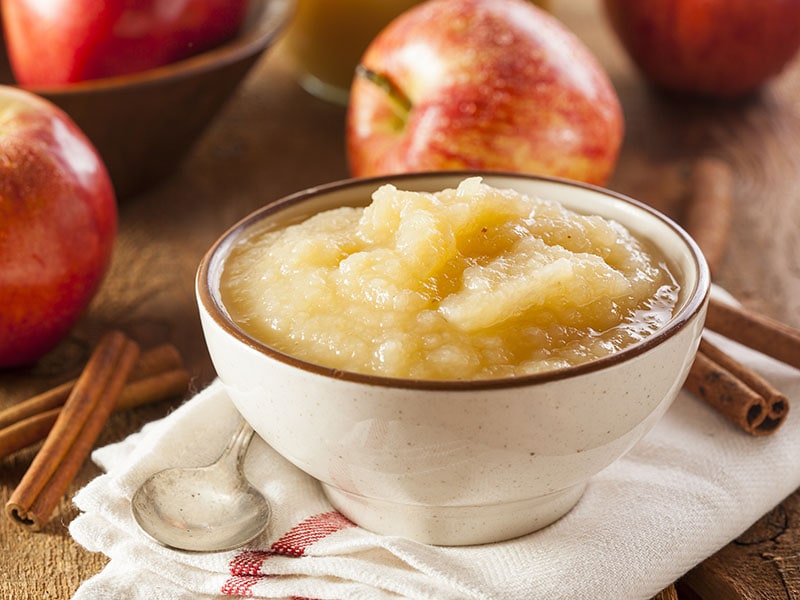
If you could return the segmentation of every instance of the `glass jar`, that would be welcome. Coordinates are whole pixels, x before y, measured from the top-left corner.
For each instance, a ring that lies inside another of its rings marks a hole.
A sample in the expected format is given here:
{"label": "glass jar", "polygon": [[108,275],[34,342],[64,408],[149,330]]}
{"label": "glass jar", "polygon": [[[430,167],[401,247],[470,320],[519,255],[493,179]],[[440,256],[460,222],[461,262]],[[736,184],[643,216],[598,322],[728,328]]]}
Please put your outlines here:
{"label": "glass jar", "polygon": [[420,2],[420,0],[298,0],[297,12],[285,35],[285,47],[296,63],[299,81],[303,88],[316,96],[346,105],[355,68],[368,45],[383,27],[403,11]]}
{"label": "glass jar", "polygon": [[[424,0],[298,0],[295,16],[284,37],[285,48],[294,61],[300,85],[313,95],[340,104],[346,104],[355,69],[372,39],[398,15]],[[533,0],[534,3],[545,9],[549,8],[550,0]]]}

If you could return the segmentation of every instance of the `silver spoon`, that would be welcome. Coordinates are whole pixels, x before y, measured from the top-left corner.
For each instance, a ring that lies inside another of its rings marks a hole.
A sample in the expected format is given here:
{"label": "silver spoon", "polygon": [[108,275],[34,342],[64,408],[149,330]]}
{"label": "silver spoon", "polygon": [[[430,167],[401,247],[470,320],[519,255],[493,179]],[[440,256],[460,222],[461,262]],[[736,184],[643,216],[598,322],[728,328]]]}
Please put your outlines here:
{"label": "silver spoon", "polygon": [[155,473],[142,484],[132,498],[132,515],[142,530],[158,543],[174,549],[206,552],[228,550],[242,546],[256,537],[265,528],[270,516],[270,507],[264,496],[248,482],[243,472],[243,461],[254,432],[244,421],[215,463],[208,466],[193,468],[171,468]]}

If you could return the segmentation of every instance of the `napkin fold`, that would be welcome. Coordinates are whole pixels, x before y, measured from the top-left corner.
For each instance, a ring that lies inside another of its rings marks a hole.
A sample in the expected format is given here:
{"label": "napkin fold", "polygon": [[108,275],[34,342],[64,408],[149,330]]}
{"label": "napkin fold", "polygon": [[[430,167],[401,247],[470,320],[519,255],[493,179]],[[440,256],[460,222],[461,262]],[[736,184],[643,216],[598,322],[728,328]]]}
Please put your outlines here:
{"label": "napkin fold", "polygon": [[648,599],[733,539],[800,486],[800,372],[729,341],[709,335],[717,345],[770,379],[797,407],[773,436],[753,438],[735,429],[709,407],[684,391],[650,433],[622,458],[594,477],[577,506],[561,520],[535,533],[502,543],[465,547],[434,547],[397,537],[376,535],[355,525],[332,509],[316,481],[283,459],[256,435],[244,465],[250,481],[268,496],[274,513],[266,531],[246,548],[220,553],[185,553],[160,547],[140,532],[130,513],[130,498],[139,484],[155,471],[175,465],[203,465],[214,461],[238,425],[239,415],[218,380],[167,416],[118,443],[94,451],[93,460],[106,472],[80,490],[73,500],[82,513],[69,525],[73,538],[88,549],[111,557],[107,567],[79,587],[74,599],[194,599],[230,597],[309,599],[501,599],[514,598],[559,599]]}

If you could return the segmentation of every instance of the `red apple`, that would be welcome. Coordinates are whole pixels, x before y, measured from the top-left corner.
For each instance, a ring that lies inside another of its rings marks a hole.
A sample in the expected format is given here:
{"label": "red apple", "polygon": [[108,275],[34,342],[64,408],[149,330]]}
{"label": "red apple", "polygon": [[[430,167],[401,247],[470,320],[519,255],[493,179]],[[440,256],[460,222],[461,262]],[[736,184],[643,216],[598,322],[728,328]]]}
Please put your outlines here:
{"label": "red apple", "polygon": [[349,167],[354,176],[429,170],[492,169],[554,175],[599,184],[605,183],[615,166],[623,135],[623,117],[618,97],[606,74],[592,53],[556,18],[525,0],[430,0],[404,12],[377,35],[364,54],[352,86],[346,126]]}
{"label": "red apple", "polygon": [[168,64],[201,52],[233,37],[243,22],[248,4],[247,0],[55,0],[2,0],[2,13],[10,64],[18,83],[27,86],[48,86],[133,73]]}
{"label": "red apple", "polygon": [[109,176],[96,150],[68,116],[49,102],[31,93],[7,86],[0,87],[0,367],[18,366],[34,362],[59,342],[75,324],[97,290],[111,257],[117,224],[117,205]]}
{"label": "red apple", "polygon": [[658,87],[673,91],[722,98],[733,98],[753,92],[766,81],[778,74],[800,49],[800,3],[796,0],[640,0],[605,0],[606,13],[623,46],[643,74]]}

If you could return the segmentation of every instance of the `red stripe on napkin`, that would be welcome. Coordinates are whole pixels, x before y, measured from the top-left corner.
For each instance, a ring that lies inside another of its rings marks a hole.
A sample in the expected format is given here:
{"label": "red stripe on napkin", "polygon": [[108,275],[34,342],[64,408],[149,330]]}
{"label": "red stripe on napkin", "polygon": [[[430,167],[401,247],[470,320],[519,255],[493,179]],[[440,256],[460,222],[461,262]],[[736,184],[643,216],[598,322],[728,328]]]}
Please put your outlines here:
{"label": "red stripe on napkin", "polygon": [[[221,593],[225,595],[253,597],[252,587],[266,576],[261,573],[262,564],[270,557],[275,555],[298,557],[303,556],[308,548],[315,543],[338,531],[356,525],[337,511],[332,511],[312,516],[295,526],[270,546],[270,550],[245,550],[236,554],[229,564],[231,576],[222,586]],[[298,598],[295,600],[312,600]]]}
{"label": "red stripe on napkin", "polygon": [[271,549],[276,555],[302,556],[308,547],[337,531],[353,526],[355,524],[335,510],[310,517],[294,527],[282,537],[272,544]]}
{"label": "red stripe on napkin", "polygon": [[233,576],[261,576],[261,566],[265,560],[274,554],[273,552],[260,550],[246,550],[239,553],[230,561],[229,566],[230,571]]}
{"label": "red stripe on napkin", "polygon": [[233,596],[250,597],[254,596],[253,595],[252,587],[263,577],[243,576],[233,576],[226,581],[221,588],[220,592],[225,595]]}

